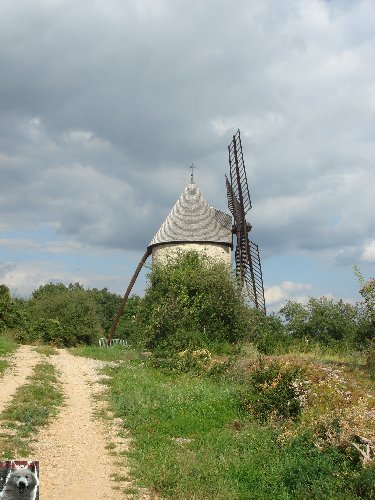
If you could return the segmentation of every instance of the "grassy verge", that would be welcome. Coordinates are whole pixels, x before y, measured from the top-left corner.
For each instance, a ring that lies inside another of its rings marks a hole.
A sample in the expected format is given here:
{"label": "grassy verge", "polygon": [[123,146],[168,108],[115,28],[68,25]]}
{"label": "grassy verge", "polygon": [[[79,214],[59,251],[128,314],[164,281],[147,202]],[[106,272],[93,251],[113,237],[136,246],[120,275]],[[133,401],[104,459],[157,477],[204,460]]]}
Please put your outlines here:
{"label": "grassy verge", "polygon": [[40,354],[48,357],[53,355],[57,355],[58,353],[57,349],[50,345],[41,345],[34,348],[35,351]]}
{"label": "grassy verge", "polygon": [[134,356],[134,351],[131,350],[122,346],[115,346],[108,348],[101,347],[95,346],[81,346],[77,347],[68,349],[73,355],[92,358],[94,359],[106,361],[122,361],[132,359]]}
{"label": "grassy verge", "polygon": [[[0,335],[0,357],[12,355],[11,354],[17,349],[17,345],[12,338],[6,335]],[[4,359],[0,359],[0,376],[1,376],[9,365],[9,364],[8,360]]]}
{"label": "grassy verge", "polygon": [[[128,455],[132,473],[139,484],[159,493],[164,498],[229,499],[299,499],[303,498],[358,499],[364,497],[361,489],[366,479],[371,483],[374,470],[363,469],[356,454],[345,453],[337,446],[329,441],[319,444],[311,423],[318,410],[303,410],[300,420],[286,423],[273,420],[261,424],[240,404],[246,378],[235,375],[220,378],[171,373],[151,367],[144,359],[133,356],[132,360],[108,371],[111,376],[109,383],[111,404],[115,414],[123,419],[135,441]],[[319,376],[312,370],[311,375],[322,388],[320,394],[310,391],[311,403],[329,413],[332,405],[339,405],[342,398],[347,398],[339,375],[333,368],[324,375],[328,383],[319,384]],[[325,394],[332,402],[329,408],[325,408]]]}
{"label": "grassy verge", "polygon": [[31,438],[36,432],[58,413],[58,409],[63,403],[63,395],[60,388],[56,371],[51,364],[42,362],[36,365],[28,383],[18,388],[10,404],[0,415],[1,424],[0,445],[0,458],[5,459],[16,458],[20,456],[26,456],[30,453]]}

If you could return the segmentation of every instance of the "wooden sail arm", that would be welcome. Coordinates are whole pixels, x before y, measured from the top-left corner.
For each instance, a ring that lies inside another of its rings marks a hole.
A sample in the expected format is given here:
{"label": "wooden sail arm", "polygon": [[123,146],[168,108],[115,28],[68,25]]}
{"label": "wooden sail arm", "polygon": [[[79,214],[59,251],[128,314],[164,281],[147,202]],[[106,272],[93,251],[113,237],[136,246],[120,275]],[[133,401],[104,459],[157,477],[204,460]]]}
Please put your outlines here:
{"label": "wooden sail arm", "polygon": [[111,328],[108,335],[108,342],[110,343],[112,339],[118,324],[120,318],[123,312],[124,308],[132,289],[139,274],[148,257],[152,254],[151,249],[147,248],[147,249],[140,262],[139,263],[133,276],[122,299],[117,313]]}

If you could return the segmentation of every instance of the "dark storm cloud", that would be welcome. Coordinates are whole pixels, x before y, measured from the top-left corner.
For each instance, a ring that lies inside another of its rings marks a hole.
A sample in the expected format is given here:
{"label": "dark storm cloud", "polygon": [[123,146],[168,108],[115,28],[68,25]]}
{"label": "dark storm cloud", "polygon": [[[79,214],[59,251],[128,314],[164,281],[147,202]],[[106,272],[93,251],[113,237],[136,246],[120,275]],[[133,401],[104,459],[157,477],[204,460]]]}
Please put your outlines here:
{"label": "dark storm cloud", "polygon": [[251,215],[255,237],[269,255],[292,249],[339,251],[340,259],[356,245],[358,256],[373,236],[372,197],[374,149],[372,132],[375,124],[374,49],[375,6],[369,0],[353,3],[341,1],[254,2],[206,1],[48,1],[6,2],[0,8],[0,66],[3,72],[0,81],[0,149],[2,229],[49,225],[61,234],[101,247],[143,249],[157,230],[189,179],[189,163],[198,163],[197,181],[209,203],[225,209],[224,173],[227,169],[227,145],[238,126],[241,130],[254,209]]}

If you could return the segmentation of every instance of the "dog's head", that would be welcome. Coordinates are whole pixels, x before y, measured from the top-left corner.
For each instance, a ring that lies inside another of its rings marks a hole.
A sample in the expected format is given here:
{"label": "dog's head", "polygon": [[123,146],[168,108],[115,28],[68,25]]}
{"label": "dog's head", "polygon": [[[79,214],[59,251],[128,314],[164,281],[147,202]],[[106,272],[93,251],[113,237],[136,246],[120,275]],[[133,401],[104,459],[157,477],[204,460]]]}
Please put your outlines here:
{"label": "dog's head", "polygon": [[36,487],[39,483],[37,475],[36,466],[35,462],[28,462],[24,465],[20,465],[13,462],[10,468],[10,472],[7,481],[7,485],[11,486],[16,489],[21,493],[25,493],[30,490]]}

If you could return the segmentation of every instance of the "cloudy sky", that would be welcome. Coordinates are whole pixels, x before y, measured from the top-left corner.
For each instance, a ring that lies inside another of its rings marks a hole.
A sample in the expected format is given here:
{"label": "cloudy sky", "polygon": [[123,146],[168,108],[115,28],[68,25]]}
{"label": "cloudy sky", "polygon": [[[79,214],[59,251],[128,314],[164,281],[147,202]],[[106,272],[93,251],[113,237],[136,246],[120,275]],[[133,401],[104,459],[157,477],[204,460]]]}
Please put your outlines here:
{"label": "cloudy sky", "polygon": [[[122,293],[145,249],[190,179],[189,164],[196,164],[195,180],[210,205],[226,210],[224,174],[228,172],[227,147],[234,132],[240,127],[253,208],[249,214],[253,229],[250,237],[260,246],[268,309],[276,309],[288,298],[303,300],[312,295],[357,300],[358,288],[352,265],[358,264],[366,278],[374,277],[375,251],[375,2],[371,0],[261,0],[10,0],[0,2],[0,279],[17,295],[26,296],[40,284],[52,281],[77,282]],[[146,281],[144,272],[134,290],[142,294]]]}

